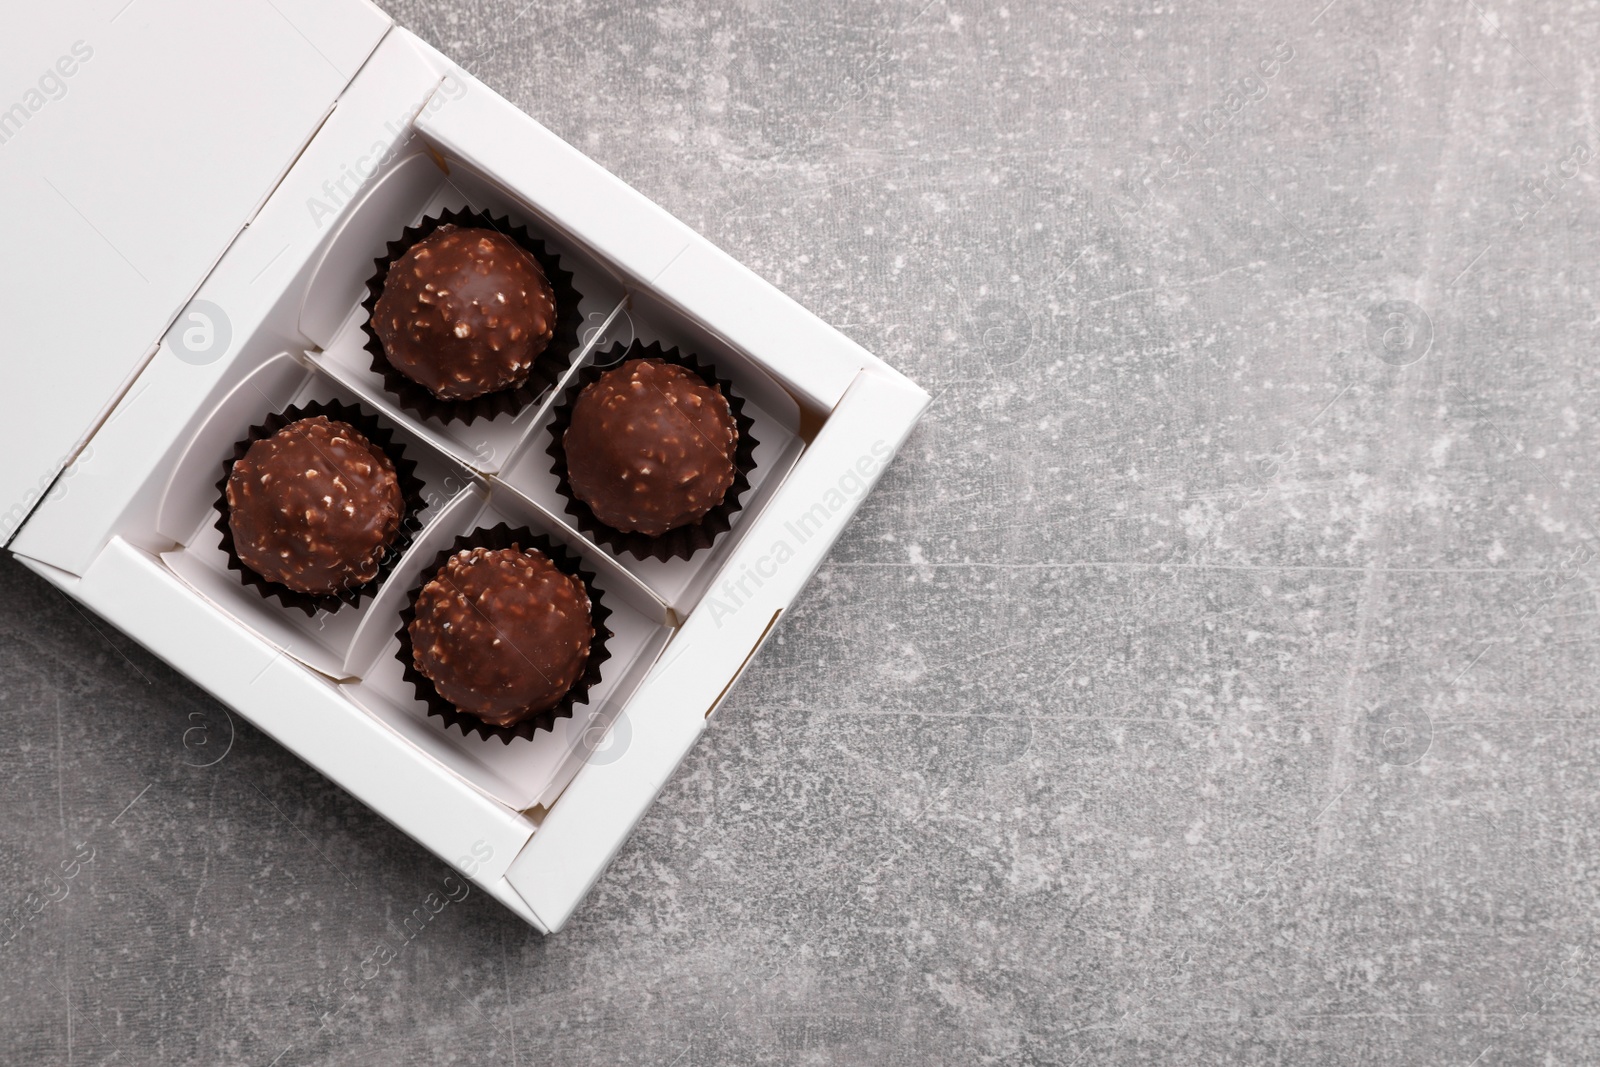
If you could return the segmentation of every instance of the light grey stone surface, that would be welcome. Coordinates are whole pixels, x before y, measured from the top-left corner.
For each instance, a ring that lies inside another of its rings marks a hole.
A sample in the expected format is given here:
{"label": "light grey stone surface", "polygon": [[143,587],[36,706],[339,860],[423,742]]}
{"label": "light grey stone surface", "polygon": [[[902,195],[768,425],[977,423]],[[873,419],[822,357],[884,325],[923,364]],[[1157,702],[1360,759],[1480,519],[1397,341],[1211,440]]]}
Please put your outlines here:
{"label": "light grey stone surface", "polygon": [[362,967],[444,874],[443,865],[244,723],[213,767],[182,739],[200,727],[218,752],[231,728],[215,702],[13,563],[0,566],[0,902],[15,914],[30,892],[57,895],[0,949],[0,1060],[7,1063],[384,1064],[1585,1064],[1600,1061],[1596,538],[1600,398],[1596,82],[1600,6],[1583,2],[1094,5],[926,0],[621,3],[391,0],[393,14],[503,94],[931,391],[930,413],[796,608],[566,932],[542,940],[480,894],[452,905],[384,967]]}

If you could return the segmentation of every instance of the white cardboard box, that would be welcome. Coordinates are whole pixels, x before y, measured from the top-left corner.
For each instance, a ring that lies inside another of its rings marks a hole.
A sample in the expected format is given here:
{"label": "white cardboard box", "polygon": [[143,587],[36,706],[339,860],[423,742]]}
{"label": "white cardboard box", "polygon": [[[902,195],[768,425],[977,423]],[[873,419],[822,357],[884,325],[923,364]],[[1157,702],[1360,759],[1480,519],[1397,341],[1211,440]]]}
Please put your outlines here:
{"label": "white cardboard box", "polygon": [[[154,651],[543,931],[559,930],[631,831],[920,416],[927,395],[360,0],[107,0],[26,10],[0,46],[4,85],[28,87],[0,104],[0,193],[16,262],[26,258],[31,272],[0,285],[0,313],[13,331],[6,380],[22,384],[0,429],[0,536],[24,562]],[[423,216],[461,205],[507,215],[547,242],[576,277],[587,326],[567,379],[615,339],[678,344],[732,379],[756,421],[757,467],[732,530],[690,561],[640,562],[588,542],[563,511],[545,453],[551,403],[469,427],[414,418],[389,397],[361,351],[364,285],[386,241]],[[456,535],[503,520],[540,529],[582,557],[613,611],[611,654],[589,704],[532,741],[481,741],[429,719],[399,677],[397,614],[423,566]],[[251,424],[295,401],[336,398],[361,404],[393,426],[430,490],[424,529],[377,595],[357,608],[308,618],[262,598],[225,568],[212,523],[220,465]]]}

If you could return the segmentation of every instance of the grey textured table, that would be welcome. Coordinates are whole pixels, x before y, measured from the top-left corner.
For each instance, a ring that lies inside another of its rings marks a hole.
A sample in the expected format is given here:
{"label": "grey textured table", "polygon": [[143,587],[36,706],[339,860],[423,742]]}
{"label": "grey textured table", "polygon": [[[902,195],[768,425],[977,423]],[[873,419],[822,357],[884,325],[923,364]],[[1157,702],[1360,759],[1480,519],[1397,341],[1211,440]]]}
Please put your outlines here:
{"label": "grey textured table", "polygon": [[[393,1],[392,13],[492,86],[929,389],[933,408],[829,561],[567,931],[543,940],[478,893],[449,907],[409,944],[398,925],[443,876],[443,866],[313,771],[11,561],[1,566],[0,902],[13,913],[67,863],[76,876],[1,949],[0,1060],[6,1063],[389,1064],[1573,1064],[1597,1062],[1597,565],[1598,425],[1596,3],[1219,3],[1129,8],[932,0],[525,4],[527,0]],[[227,753],[207,768],[182,738],[194,728]]]}

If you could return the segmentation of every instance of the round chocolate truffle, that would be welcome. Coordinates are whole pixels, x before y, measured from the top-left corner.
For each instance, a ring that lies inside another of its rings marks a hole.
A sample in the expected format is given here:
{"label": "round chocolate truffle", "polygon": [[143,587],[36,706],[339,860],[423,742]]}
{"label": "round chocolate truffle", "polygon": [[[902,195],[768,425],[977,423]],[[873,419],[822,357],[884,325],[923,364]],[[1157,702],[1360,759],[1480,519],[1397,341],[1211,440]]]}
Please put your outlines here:
{"label": "round chocolate truffle", "polygon": [[572,493],[586,504],[600,521],[617,530],[654,537],[698,521],[721,502],[734,482],[738,429],[725,395],[694,372],[658,359],[631,359],[609,370],[579,392],[563,442]]}
{"label": "round chocolate truffle", "polygon": [[389,269],[374,310],[373,325],[390,365],[443,401],[465,400],[522,384],[553,336],[556,313],[554,292],[537,260],[511,238],[494,230],[444,224],[408,249]]}
{"label": "round chocolate truffle", "polygon": [[377,575],[383,556],[399,530],[406,506],[392,460],[352,426],[320,415],[292,422],[271,436],[255,441],[233,465],[226,486],[228,518],[238,559],[262,577],[302,593],[324,595],[371,581]]}
{"label": "round chocolate truffle", "polygon": [[561,571],[545,553],[515,546],[506,549],[470,548],[455,552],[420,590],[409,629],[415,666],[447,701],[493,725],[507,726],[557,705],[582,676],[594,634],[589,597],[582,581]]}

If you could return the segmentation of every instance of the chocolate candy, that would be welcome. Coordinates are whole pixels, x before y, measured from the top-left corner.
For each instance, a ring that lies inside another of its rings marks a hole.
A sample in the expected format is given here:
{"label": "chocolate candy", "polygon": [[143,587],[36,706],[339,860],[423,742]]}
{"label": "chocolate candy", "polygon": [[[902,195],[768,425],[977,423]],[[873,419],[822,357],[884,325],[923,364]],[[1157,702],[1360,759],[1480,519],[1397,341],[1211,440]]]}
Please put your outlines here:
{"label": "chocolate candy", "polygon": [[385,552],[397,535],[406,506],[392,460],[352,426],[320,415],[292,422],[271,436],[254,442],[233,465],[225,488],[229,523],[238,559],[262,577],[302,593],[325,596],[375,579]]}
{"label": "chocolate candy", "polygon": [[536,259],[508,236],[494,230],[443,225],[409,248],[389,269],[373,314],[373,327],[392,366],[442,400],[466,400],[522,384],[553,336],[556,313],[554,292]]}
{"label": "chocolate candy", "polygon": [[409,629],[415,665],[445,700],[493,725],[508,726],[558,704],[582,675],[594,634],[589,597],[582,581],[561,571],[544,553],[515,546],[506,549],[472,548],[455,552],[420,590]]}
{"label": "chocolate candy", "polygon": [[601,375],[578,395],[563,442],[569,483],[575,496],[587,504],[601,522],[617,530],[654,537],[699,520],[722,501],[734,481],[738,431],[726,397],[694,372],[654,358],[629,360]]}

